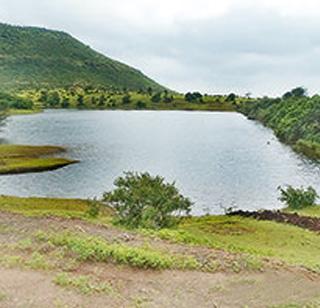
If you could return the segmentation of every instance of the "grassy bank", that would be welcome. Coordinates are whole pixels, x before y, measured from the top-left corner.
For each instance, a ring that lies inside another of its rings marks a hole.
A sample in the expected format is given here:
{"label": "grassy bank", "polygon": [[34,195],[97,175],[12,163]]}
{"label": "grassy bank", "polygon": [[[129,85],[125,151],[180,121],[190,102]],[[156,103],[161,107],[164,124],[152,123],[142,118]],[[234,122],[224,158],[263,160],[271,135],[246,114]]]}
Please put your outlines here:
{"label": "grassy bank", "polygon": [[[69,218],[76,218],[89,219],[87,214],[89,210],[91,201],[79,199],[45,198],[22,198],[10,196],[0,196],[0,210],[20,214],[31,217],[49,216],[53,216]],[[103,222],[110,220],[112,215],[112,211],[109,208],[105,207],[102,210],[98,221]]]}
{"label": "grassy bank", "polygon": [[235,111],[236,102],[244,99],[235,96],[219,95],[203,95],[197,92],[196,93],[182,94],[166,91],[157,92],[155,91],[129,91],[111,90],[100,88],[92,88],[75,86],[68,88],[59,88],[52,90],[30,90],[21,92],[20,96],[29,101],[34,102],[34,106],[40,106],[43,108],[73,108],[82,109],[105,110],[164,110],[217,111]]}
{"label": "grassy bank", "polygon": [[[165,229],[159,231],[141,230],[138,232],[147,238],[159,238],[173,243],[177,243],[189,246],[196,246],[216,249],[234,254],[244,254],[250,256],[251,267],[259,263],[259,259],[267,258],[271,260],[279,261],[289,265],[301,266],[319,272],[320,270],[320,262],[319,258],[320,250],[319,236],[314,232],[307,231],[303,229],[285,224],[266,221],[259,221],[252,219],[238,217],[222,216],[206,216],[204,217],[194,217],[184,219],[177,227]],[[112,211],[106,207],[97,218],[93,219],[89,218],[87,213],[90,206],[90,202],[83,200],[8,197],[2,196],[0,199],[0,211],[7,211],[22,214],[29,217],[36,216],[50,215],[68,218],[78,218],[107,226],[111,226],[112,222]],[[315,208],[315,212],[320,213],[319,209]],[[134,234],[137,232],[126,231],[130,233]]]}
{"label": "grassy bank", "polygon": [[29,115],[39,113],[43,112],[42,111],[41,109],[9,109],[7,112],[7,113],[9,116],[18,115]]}
{"label": "grassy bank", "polygon": [[317,206],[313,206],[302,209],[296,210],[285,209],[286,212],[297,213],[302,216],[317,217],[319,217],[320,219],[320,207],[319,205]]}
{"label": "grassy bank", "polygon": [[[113,225],[113,211],[104,205],[98,217],[92,218],[89,214],[92,203],[84,200],[33,198],[23,198],[0,196],[0,259],[2,294],[1,304],[9,306],[19,298],[20,307],[28,306],[31,298],[37,307],[77,306],[126,307],[171,307],[175,306],[192,307],[196,305],[203,307],[212,307],[213,302],[219,307],[318,307],[320,260],[319,234],[283,224],[226,216],[214,216],[186,218],[178,226],[158,231],[142,230],[130,230]],[[57,304],[56,299],[64,293],[64,301]],[[48,304],[48,293],[51,299]]]}
{"label": "grassy bank", "polygon": [[13,174],[35,172],[39,172],[53,170],[75,163],[76,161],[63,158],[48,157],[65,151],[62,147],[48,146],[35,146],[13,145],[0,145],[0,174],[4,175],[7,174]]}
{"label": "grassy bank", "polygon": [[268,221],[259,221],[252,219],[238,217],[220,216],[207,216],[209,217],[192,218],[186,219],[175,229],[167,229],[155,232],[146,231],[149,234],[178,243],[182,243],[219,249],[235,253],[246,253],[258,257],[265,257],[281,261],[289,265],[302,266],[320,272],[320,262],[319,258],[320,248],[319,237],[316,233],[292,226]]}
{"label": "grassy bank", "polygon": [[287,93],[281,98],[272,99],[267,97],[251,101],[243,102],[239,110],[249,117],[248,118],[257,120],[261,122],[272,129],[280,140],[285,143],[291,145],[294,150],[305,155],[310,158],[315,159],[320,159],[320,99],[319,95],[309,97],[302,93],[298,96],[293,90]]}

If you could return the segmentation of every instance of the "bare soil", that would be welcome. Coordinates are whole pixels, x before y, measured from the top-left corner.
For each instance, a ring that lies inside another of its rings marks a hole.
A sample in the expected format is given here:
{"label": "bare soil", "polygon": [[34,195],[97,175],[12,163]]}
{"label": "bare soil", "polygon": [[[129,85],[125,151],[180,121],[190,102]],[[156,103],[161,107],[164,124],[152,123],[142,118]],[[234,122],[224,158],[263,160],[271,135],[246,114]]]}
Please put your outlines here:
{"label": "bare soil", "polygon": [[104,226],[94,225],[78,220],[73,220],[58,218],[30,218],[19,215],[0,212],[0,255],[6,252],[3,247],[8,244],[13,244],[27,238],[37,230],[52,231],[60,231],[67,230],[100,236],[109,241],[122,242],[132,246],[140,245],[148,241],[149,246],[169,252],[196,256],[205,263],[208,259],[213,258],[226,265],[216,272],[167,270],[163,271],[142,270],[114,264],[87,262],[83,262],[76,267],[72,274],[90,275],[110,284],[115,291],[109,294],[98,294],[84,295],[77,290],[58,286],[52,281],[59,271],[54,269],[48,270],[28,269],[17,266],[11,267],[0,266],[0,307],[106,307],[241,307],[269,307],[282,304],[311,302],[320,298],[320,276],[300,268],[292,268],[266,261],[263,271],[256,271],[244,269],[239,273],[233,272],[226,264],[240,256],[212,249],[173,244],[162,240],[146,238],[139,234],[127,232],[111,226]]}

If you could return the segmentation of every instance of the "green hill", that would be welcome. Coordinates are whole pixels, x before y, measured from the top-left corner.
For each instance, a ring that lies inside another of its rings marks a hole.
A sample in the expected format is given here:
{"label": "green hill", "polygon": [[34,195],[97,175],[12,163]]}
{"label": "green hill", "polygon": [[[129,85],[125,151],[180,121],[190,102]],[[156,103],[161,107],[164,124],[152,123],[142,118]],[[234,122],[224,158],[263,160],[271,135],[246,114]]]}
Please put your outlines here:
{"label": "green hill", "polygon": [[92,49],[66,33],[39,28],[14,26],[0,23],[0,90],[26,89],[43,87],[47,87],[51,88],[69,86],[78,83],[87,85],[121,89],[125,88],[133,90],[144,89],[150,87],[157,90],[165,89],[164,88],[144,75],[139,71],[124,64],[106,57]]}
{"label": "green hill", "polygon": [[280,140],[292,146],[296,150],[311,158],[320,159],[320,97],[318,94],[311,97],[306,96],[305,90],[300,87],[288,92],[281,98],[274,99],[265,97],[252,102],[247,100],[240,108],[240,111],[247,115],[249,118],[258,120],[267,126],[273,129]]}

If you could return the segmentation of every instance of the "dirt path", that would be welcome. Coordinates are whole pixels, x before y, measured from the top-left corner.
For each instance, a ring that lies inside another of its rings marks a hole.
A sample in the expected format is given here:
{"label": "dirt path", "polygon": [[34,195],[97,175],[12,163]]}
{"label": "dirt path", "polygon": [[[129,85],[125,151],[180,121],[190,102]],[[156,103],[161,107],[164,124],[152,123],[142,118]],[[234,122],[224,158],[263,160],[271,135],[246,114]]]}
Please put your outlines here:
{"label": "dirt path", "polygon": [[[17,266],[0,266],[0,307],[94,307],[224,307],[269,307],[276,305],[294,303],[309,303],[320,299],[320,277],[304,270],[298,268],[266,267],[263,272],[243,270],[239,273],[235,273],[227,269],[212,273],[197,271],[182,271],[170,270],[162,271],[140,270],[118,265],[103,263],[83,262],[73,270],[72,275],[85,275],[96,278],[100,281],[106,282],[112,286],[113,291],[109,293],[97,294],[83,294],[74,288],[67,288],[55,285],[54,278],[60,270],[55,269],[47,270],[24,268]],[[92,225],[79,220],[69,220],[57,218],[29,218],[14,214],[0,213],[0,246],[17,243],[27,238],[37,230],[56,231],[70,230],[87,234],[98,235],[109,241],[124,242],[128,245],[136,246],[146,242],[146,238],[140,235],[119,230],[111,226],[107,227]],[[231,260],[237,256],[223,252],[205,248],[199,248],[168,243],[161,240],[151,239],[148,245],[173,253],[193,255],[200,259],[213,258],[218,258],[222,260]],[[6,248],[1,248],[0,255],[7,253]]]}

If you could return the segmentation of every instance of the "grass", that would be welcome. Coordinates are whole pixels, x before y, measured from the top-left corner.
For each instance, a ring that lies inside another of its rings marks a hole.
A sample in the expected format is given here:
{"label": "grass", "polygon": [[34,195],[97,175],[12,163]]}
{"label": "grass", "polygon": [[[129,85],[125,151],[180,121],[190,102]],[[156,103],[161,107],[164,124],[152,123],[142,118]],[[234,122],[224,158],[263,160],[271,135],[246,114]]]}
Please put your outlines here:
{"label": "grass", "polygon": [[16,115],[28,115],[42,112],[42,110],[40,109],[10,109],[8,110],[8,114],[9,116]]}
{"label": "grass", "polygon": [[35,172],[40,172],[54,170],[64,167],[71,164],[76,163],[76,162],[68,159],[60,158],[20,158],[16,159],[4,159],[0,160],[0,174],[6,175],[11,174],[17,174]]}
{"label": "grass", "polygon": [[7,268],[20,267],[18,266],[24,265],[22,257],[17,255],[10,255],[2,254],[4,255],[0,255],[0,265]]}
{"label": "grass", "polygon": [[147,77],[137,70],[119,62],[106,57],[101,54],[96,52],[76,39],[63,32],[42,29],[30,27],[22,27],[0,24],[0,31],[6,35],[0,37],[1,63],[0,88],[13,92],[15,89],[24,88],[51,88],[59,86],[82,84],[96,86],[137,89],[151,87],[157,89],[162,89],[164,88]]}
{"label": "grass", "polygon": [[303,303],[291,303],[276,305],[269,306],[269,308],[316,308],[320,307],[320,298],[319,298]]}
{"label": "grass", "polygon": [[32,217],[37,216],[56,216],[68,218],[80,218],[93,221],[97,220],[102,223],[105,222],[110,221],[112,212],[111,209],[105,206],[100,210],[100,215],[95,219],[90,218],[88,214],[87,214],[90,209],[90,200],[72,199],[42,198],[24,198],[8,196],[0,196],[0,210],[14,213],[21,214]]}
{"label": "grass", "polygon": [[76,161],[63,158],[47,157],[48,156],[56,154],[65,151],[64,148],[56,146],[40,146],[18,145],[0,145],[0,174],[14,174],[32,172],[39,172],[57,169],[71,164],[76,163]]}
{"label": "grass", "polygon": [[180,243],[210,247],[234,253],[243,253],[259,257],[266,257],[281,261],[291,265],[303,266],[309,269],[320,272],[320,245],[319,236],[315,233],[294,226],[266,221],[258,221],[251,219],[238,217],[220,216],[207,216],[209,217],[191,218],[185,219],[176,229],[165,229],[158,231],[142,231],[143,233],[155,236],[175,242]]}
{"label": "grass", "polygon": [[77,259],[84,261],[109,262],[113,262],[117,264],[123,264],[138,268],[159,270],[162,269],[195,269],[199,267],[198,262],[192,257],[166,254],[156,249],[149,247],[133,247],[126,245],[109,243],[97,236],[88,236],[72,233],[58,233],[52,234],[39,231],[36,235],[37,239],[42,242],[49,242],[57,247],[62,247],[66,248],[76,255]]}
{"label": "grass", "polygon": [[[178,243],[202,246],[218,249],[233,253],[239,253],[246,256],[243,260],[239,260],[231,264],[234,271],[244,267],[250,269],[259,269],[261,265],[261,258],[267,257],[278,260],[290,265],[302,266],[320,272],[320,246],[319,235],[314,232],[308,231],[298,227],[269,221],[258,221],[253,219],[229,216],[203,216],[183,219],[177,227],[158,231],[146,230],[138,231],[149,237],[156,237]],[[75,235],[51,234],[48,240],[72,251],[80,258],[91,260],[110,260],[117,263],[146,267],[166,268],[174,266],[171,257],[149,248],[132,248],[120,245],[110,244],[98,238],[84,237],[79,237]],[[0,210],[22,214],[26,216],[37,216],[50,215],[68,218],[78,218],[95,223],[104,224],[111,224],[113,211],[105,206],[97,218],[90,218],[87,213],[90,208],[88,200],[81,200],[34,198],[23,198],[0,196]],[[319,213],[319,207],[312,207],[303,211],[304,214],[315,215]],[[184,267],[180,259],[178,267]],[[210,267],[216,267],[212,263]]]}
{"label": "grass", "polygon": [[40,146],[20,145],[16,145],[6,144],[4,145],[0,145],[0,158],[7,158],[28,157],[37,157],[47,155],[51,155],[66,151],[63,147],[55,146]]}
{"label": "grass", "polygon": [[26,268],[27,267],[36,270],[46,270],[50,268],[51,266],[47,261],[44,255],[43,255],[38,252],[33,252],[29,259],[25,261]]}
{"label": "grass", "polygon": [[320,206],[318,205],[314,205],[316,206],[305,207],[307,208],[296,210],[286,209],[283,211],[290,212],[294,212],[298,213],[298,214],[303,216],[318,217],[320,218]]}
{"label": "grass", "polygon": [[0,302],[3,301],[5,301],[7,299],[7,295],[4,293],[0,291]]}
{"label": "grass", "polygon": [[97,281],[94,277],[87,275],[80,275],[76,276],[74,275],[70,275],[66,273],[60,273],[54,278],[53,282],[57,285],[62,287],[74,289],[78,291],[83,294],[88,295],[96,294],[98,293],[111,294],[115,292],[113,288],[109,283]]}

